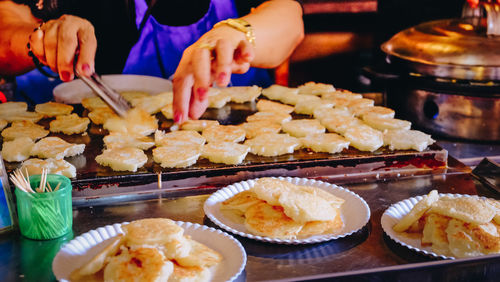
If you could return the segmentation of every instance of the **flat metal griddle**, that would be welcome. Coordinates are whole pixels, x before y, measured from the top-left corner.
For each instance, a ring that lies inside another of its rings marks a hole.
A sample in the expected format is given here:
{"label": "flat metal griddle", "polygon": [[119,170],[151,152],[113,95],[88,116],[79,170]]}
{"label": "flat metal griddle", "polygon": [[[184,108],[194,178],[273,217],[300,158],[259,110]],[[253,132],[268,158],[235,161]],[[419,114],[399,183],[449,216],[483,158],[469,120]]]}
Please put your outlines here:
{"label": "flat metal griddle", "polygon": [[[65,159],[77,167],[77,177],[72,180],[74,188],[88,196],[97,195],[104,193],[123,193],[130,190],[119,188],[148,184],[157,182],[159,172],[164,180],[187,180],[183,182],[177,182],[176,186],[199,186],[205,184],[211,184],[215,181],[220,183],[220,178],[226,178],[233,175],[232,181],[245,179],[258,176],[281,175],[299,176],[346,175],[354,173],[379,173],[410,170],[415,171],[425,171],[429,172],[446,168],[448,155],[447,151],[436,145],[432,145],[423,152],[411,151],[391,151],[386,148],[382,148],[374,152],[362,152],[351,147],[338,154],[317,153],[306,149],[300,149],[291,154],[274,157],[263,157],[249,153],[242,164],[234,165],[216,164],[200,158],[196,164],[187,168],[167,169],[153,162],[151,149],[146,151],[148,162],[136,172],[116,172],[107,167],[98,165],[95,161],[95,157],[100,154],[103,148],[103,138],[108,132],[101,127],[91,123],[86,135],[68,135],[50,133],[72,143],[82,143],[86,145],[84,153],[78,156]],[[219,109],[209,109],[201,118],[217,120],[222,124],[239,124],[245,121],[246,117],[256,112],[255,102],[240,104],[230,103]],[[159,125],[160,129],[167,131],[173,123],[158,113]],[[75,112],[86,117],[87,113],[80,105],[75,105]],[[12,170],[18,167],[21,163],[6,163],[7,170]],[[303,115],[294,115],[294,119],[312,117]],[[49,120],[43,120],[39,123],[48,127]],[[98,192],[102,187],[115,189]]]}

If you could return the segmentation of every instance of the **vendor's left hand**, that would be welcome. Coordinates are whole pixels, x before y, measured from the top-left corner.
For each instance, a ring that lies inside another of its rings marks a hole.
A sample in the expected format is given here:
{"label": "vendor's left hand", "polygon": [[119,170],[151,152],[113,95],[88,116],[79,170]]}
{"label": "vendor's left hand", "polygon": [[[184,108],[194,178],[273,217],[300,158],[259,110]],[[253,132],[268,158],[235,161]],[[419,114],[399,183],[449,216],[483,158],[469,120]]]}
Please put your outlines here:
{"label": "vendor's left hand", "polygon": [[208,91],[211,85],[215,82],[217,86],[224,87],[228,85],[230,81],[232,72],[240,74],[247,72],[255,55],[254,47],[247,41],[243,33],[227,26],[221,26],[211,30],[205,34],[196,42],[185,50],[173,78],[173,85],[174,99],[173,103],[174,117],[174,122],[181,123],[185,121],[189,118],[194,119],[198,119],[204,112],[208,105]]}

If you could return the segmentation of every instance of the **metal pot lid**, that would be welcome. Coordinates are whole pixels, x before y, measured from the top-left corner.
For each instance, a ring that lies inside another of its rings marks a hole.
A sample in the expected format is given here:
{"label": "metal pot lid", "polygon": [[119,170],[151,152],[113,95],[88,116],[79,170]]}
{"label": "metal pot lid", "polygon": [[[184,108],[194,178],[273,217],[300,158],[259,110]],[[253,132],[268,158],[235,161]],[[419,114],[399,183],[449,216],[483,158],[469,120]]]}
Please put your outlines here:
{"label": "metal pot lid", "polygon": [[388,62],[392,64],[402,64],[410,73],[456,79],[479,80],[500,80],[500,36],[487,36],[485,28],[474,24],[476,19],[466,18],[464,19],[450,19],[427,22],[399,32],[381,46],[382,50],[386,53]]}

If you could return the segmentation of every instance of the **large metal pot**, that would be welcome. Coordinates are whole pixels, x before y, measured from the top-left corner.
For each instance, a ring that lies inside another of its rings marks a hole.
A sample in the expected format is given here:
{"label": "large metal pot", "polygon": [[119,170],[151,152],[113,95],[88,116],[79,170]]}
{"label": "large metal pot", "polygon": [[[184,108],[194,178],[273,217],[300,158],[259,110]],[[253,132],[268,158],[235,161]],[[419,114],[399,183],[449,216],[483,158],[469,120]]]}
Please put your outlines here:
{"label": "large metal pot", "polygon": [[498,29],[488,27],[489,23],[500,17],[488,17],[488,21],[475,17],[434,21],[421,24],[398,33],[382,45],[381,49],[386,53],[386,59],[392,74],[386,82],[388,105],[396,107],[403,111],[403,116],[413,122],[416,126],[444,136],[486,141],[500,141],[500,36],[494,35]]}

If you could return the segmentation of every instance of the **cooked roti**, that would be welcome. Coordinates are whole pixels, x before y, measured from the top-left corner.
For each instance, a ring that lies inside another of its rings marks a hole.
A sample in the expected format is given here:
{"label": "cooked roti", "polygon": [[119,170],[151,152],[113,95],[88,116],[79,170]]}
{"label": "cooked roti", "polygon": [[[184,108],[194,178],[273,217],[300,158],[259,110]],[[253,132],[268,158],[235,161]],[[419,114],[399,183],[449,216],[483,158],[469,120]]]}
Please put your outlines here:
{"label": "cooked roti", "polygon": [[67,135],[78,134],[82,133],[86,131],[90,122],[89,118],[85,117],[80,117],[75,113],[68,115],[60,115],[56,116],[56,119],[50,122],[50,132],[59,132],[63,133]]}
{"label": "cooked roti", "polygon": [[383,134],[379,131],[372,128],[366,125],[356,125],[358,126],[353,126],[345,131],[344,136],[350,142],[350,146],[354,147],[361,151],[368,151],[372,152],[376,150],[381,147],[384,143],[383,138]]}
{"label": "cooked roti", "polygon": [[232,102],[238,103],[242,103],[255,101],[256,98],[261,95],[262,89],[262,88],[255,85],[251,86],[242,86],[232,87],[220,88],[221,92],[227,94],[230,98]]}
{"label": "cooked roti", "polygon": [[298,137],[304,137],[310,135],[319,134],[325,132],[325,126],[321,125],[319,121],[315,119],[298,119],[285,122],[282,123],[282,130],[286,133],[290,134],[291,136]]}
{"label": "cooked roti", "polygon": [[31,153],[31,150],[35,143],[31,138],[27,137],[21,137],[15,139],[11,141],[4,141],[2,147],[1,153],[4,160],[10,162],[18,162],[23,161],[29,158]]}
{"label": "cooked roti", "polygon": [[52,117],[60,115],[70,115],[73,110],[73,106],[55,102],[46,102],[48,103],[38,104],[35,107],[35,112],[41,114],[45,117]]}
{"label": "cooked roti", "polygon": [[28,137],[33,140],[36,140],[44,137],[48,135],[49,131],[42,126],[34,123],[30,121],[17,121],[12,123],[11,127],[7,128],[2,131],[2,135],[5,141],[12,140],[18,138],[24,137]]}
{"label": "cooked roti", "polygon": [[195,164],[201,154],[202,150],[200,145],[195,143],[186,143],[182,145],[177,144],[175,145],[163,146],[153,149],[153,160],[160,165],[165,168],[178,168],[187,167]]}
{"label": "cooked roti", "polygon": [[63,175],[69,178],[73,178],[76,177],[76,170],[75,166],[68,162],[63,159],[55,159],[51,158],[43,159],[34,158],[25,160],[22,164],[21,170],[23,171],[27,169],[29,174],[32,175],[38,174],[42,174],[43,169],[47,170],[49,174],[56,174]]}
{"label": "cooked roti", "polygon": [[201,135],[207,140],[207,143],[214,142],[240,142],[244,140],[246,134],[245,130],[238,126],[232,125],[217,125],[206,128]]}
{"label": "cooked roti", "polygon": [[37,156],[41,158],[47,158],[62,159],[66,157],[76,156],[77,155],[82,154],[85,149],[85,144],[75,144],[69,143],[58,137],[45,137],[37,142],[32,148],[31,155],[33,156]]}
{"label": "cooked roti", "polygon": [[211,162],[216,163],[222,163],[230,165],[235,165],[239,164],[243,161],[250,149],[248,146],[232,142],[212,142],[204,145],[201,156],[207,159]]}
{"label": "cooked roti", "polygon": [[333,133],[327,133],[325,134],[316,134],[305,137],[300,138],[301,144],[302,142],[302,147],[308,148],[316,152],[324,152],[333,154],[338,153],[349,147],[350,142],[341,136],[337,134]]}
{"label": "cooked roti", "polygon": [[129,147],[116,147],[118,148],[107,149],[103,151],[100,155],[96,156],[95,161],[99,164],[103,166],[109,166],[112,170],[117,171],[130,171],[134,172],[141,167],[146,163],[148,159],[145,153],[141,149]]}
{"label": "cooked roti", "polygon": [[274,112],[290,114],[294,109],[294,107],[277,102],[272,101],[263,99],[259,99],[259,100],[256,105],[258,111],[265,112]]}
{"label": "cooked roti", "polygon": [[399,130],[387,130],[383,135],[384,145],[388,146],[390,150],[407,150],[414,149],[412,150],[422,151],[435,142],[429,135],[417,130],[406,130],[403,129]]}
{"label": "cooked roti", "polygon": [[292,137],[287,134],[268,133],[266,134],[260,135],[252,139],[246,140],[244,144],[250,147],[250,152],[257,155],[264,156],[277,156],[290,153],[293,153],[295,149],[299,148],[301,143],[296,137]]}

